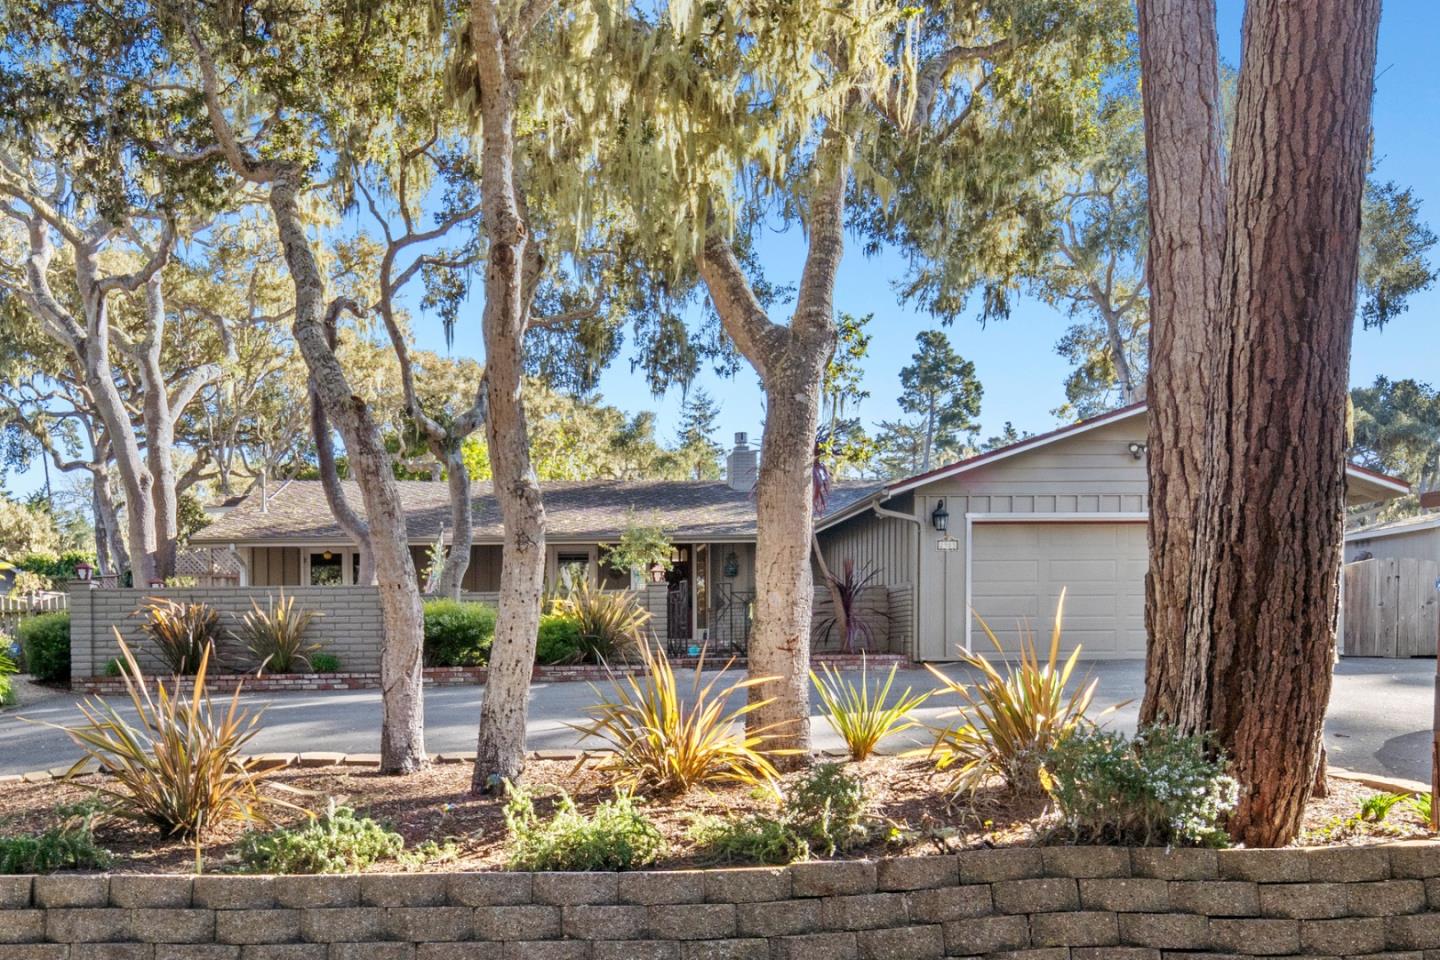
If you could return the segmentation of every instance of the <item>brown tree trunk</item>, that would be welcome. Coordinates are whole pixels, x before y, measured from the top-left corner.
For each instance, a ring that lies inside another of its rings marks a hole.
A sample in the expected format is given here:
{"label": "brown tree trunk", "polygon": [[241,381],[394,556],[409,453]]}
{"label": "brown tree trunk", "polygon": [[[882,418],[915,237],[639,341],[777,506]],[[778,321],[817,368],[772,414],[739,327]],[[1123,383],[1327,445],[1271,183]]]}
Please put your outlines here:
{"label": "brown tree trunk", "polygon": [[481,713],[472,788],[478,792],[496,792],[504,780],[517,778],[524,766],[529,683],[534,661],[544,579],[546,518],[538,480],[530,462],[527,421],[522,391],[524,334],[526,317],[523,276],[529,238],[516,185],[514,120],[515,100],[510,44],[499,22],[499,12],[490,0],[472,0],[469,25],[483,124],[481,155],[481,191],[488,252],[482,325],[485,349],[486,429],[493,474],[493,486],[504,524],[498,617]]}
{"label": "brown tree trunk", "polygon": [[747,729],[772,735],[771,747],[797,751],[781,760],[781,766],[796,767],[810,762],[809,665],[814,592],[809,546],[813,524],[813,465],[815,440],[820,418],[823,375],[837,342],[833,305],[834,284],[843,251],[843,210],[849,171],[850,140],[834,133],[827,137],[817,160],[823,173],[812,199],[807,227],[809,246],[793,316],[788,327],[771,323],[755,296],[726,238],[710,235],[699,257],[699,270],[726,331],[762,379],[766,398],[766,416],[756,494],[757,528],[755,626],[749,646],[749,675],[777,679],[750,688],[750,701],[772,701],[747,715]]}
{"label": "brown tree trunk", "polygon": [[458,442],[445,449],[442,461],[445,468],[451,507],[451,543],[438,579],[437,594],[458,600],[462,589],[464,576],[468,568],[473,540],[473,515],[470,480]]}
{"label": "brown tree trunk", "polygon": [[310,406],[312,434],[316,445],[317,473],[329,508],[337,523],[351,540],[359,554],[360,564],[356,579],[358,585],[372,585],[375,581],[375,566],[368,525],[355,511],[346,498],[339,476],[330,424],[313,379],[308,392]]}
{"label": "brown tree trunk", "polygon": [[1220,304],[1219,281],[1224,246],[1225,202],[1222,168],[1222,126],[1214,0],[1139,0],[1139,27],[1149,195],[1148,281],[1150,289],[1150,361],[1146,394],[1149,406],[1149,566],[1146,582],[1147,671],[1141,723],[1165,719],[1192,733],[1204,730],[1207,722],[1210,648],[1208,637],[1187,646],[1184,627],[1190,604],[1190,567],[1206,442],[1205,411]]}
{"label": "brown tree trunk", "polygon": [[1187,638],[1209,638],[1215,648],[1207,714],[1242,786],[1240,803],[1229,824],[1233,838],[1250,846],[1280,846],[1295,836],[1312,789],[1334,659],[1344,507],[1346,408],[1350,342],[1354,312],[1361,202],[1368,159],[1379,0],[1253,0],[1247,8],[1229,187],[1229,227],[1222,278],[1222,341],[1209,405],[1206,472],[1198,523]]}

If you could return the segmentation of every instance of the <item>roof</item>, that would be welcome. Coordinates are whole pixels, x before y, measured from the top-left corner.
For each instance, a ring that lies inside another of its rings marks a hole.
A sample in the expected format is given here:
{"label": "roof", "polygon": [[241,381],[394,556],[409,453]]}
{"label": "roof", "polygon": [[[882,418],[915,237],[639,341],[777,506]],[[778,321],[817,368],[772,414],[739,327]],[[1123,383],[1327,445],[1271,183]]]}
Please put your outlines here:
{"label": "roof", "polygon": [[1346,542],[1377,539],[1423,531],[1440,527],[1440,513],[1428,513],[1355,529],[1347,532],[1345,538]]}
{"label": "roof", "polygon": [[[753,539],[756,529],[754,497],[723,482],[691,481],[557,481],[541,483],[547,518],[547,538],[553,542],[584,542],[612,540],[624,532],[633,511],[642,523],[658,522],[671,540]],[[264,543],[278,545],[306,545],[349,540],[333,518],[319,481],[288,481],[270,492],[268,510],[261,510],[258,490],[190,539],[193,544]],[[396,481],[407,518],[407,533],[412,542],[431,542],[442,527],[450,527],[448,484],[434,481]],[[475,543],[501,542],[503,530],[500,513],[489,480],[472,483]],[[832,514],[880,489],[878,484],[844,484],[834,486],[826,512]],[[363,500],[357,483],[343,482],[347,501],[363,516]]]}
{"label": "roof", "polygon": [[[862,512],[871,503],[879,503],[931,483],[954,476],[1103,427],[1148,415],[1147,402],[1141,401],[1044,433],[1025,438],[1016,442],[921,473],[890,482],[869,497],[851,502],[848,507],[829,511],[821,522],[821,526],[830,526],[849,516]],[[1373,499],[1386,499],[1409,494],[1411,489],[1406,481],[1348,462],[1346,468],[1347,479],[1368,488],[1367,495],[1374,494]]]}

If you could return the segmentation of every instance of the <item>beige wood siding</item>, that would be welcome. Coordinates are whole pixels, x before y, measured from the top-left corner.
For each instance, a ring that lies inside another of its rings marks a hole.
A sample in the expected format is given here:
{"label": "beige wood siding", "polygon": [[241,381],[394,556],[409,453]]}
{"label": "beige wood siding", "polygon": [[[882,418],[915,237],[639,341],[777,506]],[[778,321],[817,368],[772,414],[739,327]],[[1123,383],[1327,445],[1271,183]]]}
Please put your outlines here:
{"label": "beige wood siding", "polygon": [[1399,559],[1440,560],[1440,527],[1368,539],[1352,539],[1345,543],[1345,557],[1348,563],[1354,561],[1367,552],[1375,559]]}
{"label": "beige wood siding", "polygon": [[300,551],[298,547],[252,547],[249,552],[249,584],[255,586],[300,586]]}
{"label": "beige wood siding", "polygon": [[[1061,648],[1067,653],[1079,645],[1086,659],[1144,657],[1143,581],[1147,565],[1146,526],[1141,523],[1061,522],[1030,522],[1026,523],[979,523],[972,528],[971,601],[976,616],[984,620],[1008,654],[1018,653],[1022,638],[1029,632],[1042,648],[1048,643],[1061,590],[1066,591]],[[971,632],[972,649],[983,654],[994,649],[977,622]]]}
{"label": "beige wood siding", "polygon": [[[877,515],[869,510],[823,531],[819,536],[822,552],[833,573],[839,574],[845,560],[852,559],[858,567],[878,570],[877,583],[883,585],[912,583],[915,563],[915,547],[916,525],[907,521]],[[886,504],[886,509],[903,513],[911,509],[913,498],[906,495]]]}

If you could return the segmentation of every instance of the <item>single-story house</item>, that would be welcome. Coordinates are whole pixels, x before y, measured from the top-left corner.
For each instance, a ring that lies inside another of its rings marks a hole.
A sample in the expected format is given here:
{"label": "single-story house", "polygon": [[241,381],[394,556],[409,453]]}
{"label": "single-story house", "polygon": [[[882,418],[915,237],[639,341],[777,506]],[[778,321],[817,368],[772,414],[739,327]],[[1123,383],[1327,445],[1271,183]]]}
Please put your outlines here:
{"label": "single-story house", "polygon": [[[853,557],[885,569],[890,577],[915,584],[914,656],[921,660],[952,660],[959,649],[990,650],[989,642],[967,609],[986,622],[1007,650],[1014,651],[1024,630],[1032,628],[1046,640],[1062,587],[1067,589],[1064,628],[1064,646],[1083,645],[1084,657],[1096,659],[1143,658],[1145,649],[1143,582],[1148,565],[1147,407],[1139,403],[898,481],[827,515],[818,523],[827,555]],[[1365,504],[1409,493],[1406,482],[1347,464],[1347,500]]]}
{"label": "single-story house", "polygon": [[1440,512],[1431,512],[1351,530],[1345,535],[1345,559],[1347,563],[1365,559],[1405,558],[1423,560],[1440,561]]}
{"label": "single-story house", "polygon": [[[968,610],[973,609],[1011,651],[1028,625],[1047,633],[1061,589],[1068,588],[1064,633],[1066,645],[1083,644],[1086,658],[1136,658],[1144,655],[1143,585],[1147,562],[1146,406],[1141,403],[895,482],[837,485],[815,528],[827,564],[837,573],[847,559],[874,574],[889,595],[887,635],[901,638],[918,660],[952,660],[959,650],[989,647]],[[670,638],[725,639],[748,627],[748,600],[754,596],[755,511],[751,495],[758,459],[742,433],[727,460],[726,481],[565,482],[543,484],[549,526],[547,581],[553,586],[582,576],[603,587],[628,587],[630,578],[601,564],[603,546],[618,539],[632,516],[660,525],[675,546],[666,616]],[[231,548],[242,563],[244,583],[264,586],[354,583],[356,556],[330,515],[318,482],[290,481],[262,497],[255,493],[194,537],[193,544]],[[498,588],[501,532],[500,514],[486,484],[475,484],[475,543],[464,589],[484,595]],[[401,482],[417,566],[448,519],[448,499],[443,482]],[[1348,466],[1348,499],[1355,504],[1408,494],[1405,482],[1355,466]]]}

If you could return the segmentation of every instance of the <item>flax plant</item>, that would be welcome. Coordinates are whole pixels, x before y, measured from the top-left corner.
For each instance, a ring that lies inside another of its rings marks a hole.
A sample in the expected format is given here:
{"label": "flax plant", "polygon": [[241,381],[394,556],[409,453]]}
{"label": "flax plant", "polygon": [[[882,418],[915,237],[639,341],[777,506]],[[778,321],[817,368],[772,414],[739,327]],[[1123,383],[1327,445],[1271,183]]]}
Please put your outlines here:
{"label": "flax plant", "polygon": [[873,754],[879,742],[886,737],[920,725],[909,715],[932,695],[933,690],[914,695],[908,685],[894,702],[889,697],[899,665],[893,665],[883,683],[872,693],[868,678],[868,666],[863,656],[858,684],[846,680],[836,668],[829,664],[821,664],[821,674],[811,671],[810,675],[825,711],[825,719],[846,744],[852,760],[863,761]]}
{"label": "flax plant", "polygon": [[204,687],[211,647],[202,652],[188,697],[178,677],[171,691],[157,680],[153,696],[131,651],[115,631],[122,654],[121,674],[138,720],[133,724],[103,698],[88,698],[78,706],[86,722],[70,727],[47,723],[65,731],[85,754],[65,774],[69,779],[96,765],[107,777],[96,788],[108,801],[106,808],[109,814],[156,826],[162,836],[192,840],[197,845],[210,830],[224,821],[272,822],[267,806],[302,809],[277,797],[263,796],[259,788],[263,772],[258,760],[241,756],[244,749],[259,730],[260,713],[240,709],[238,683],[224,714],[218,712]]}
{"label": "flax plant", "polygon": [[594,719],[587,725],[571,724],[583,739],[596,736],[609,744],[614,753],[600,766],[622,790],[645,786],[665,792],[682,793],[701,783],[734,782],[773,789],[778,776],[772,758],[789,752],[765,747],[776,735],[772,726],[748,732],[742,727],[745,716],[771,702],[763,698],[732,709],[726,709],[730,696],[778,679],[770,676],[736,680],[721,686],[734,658],[708,681],[702,676],[706,661],[703,652],[696,665],[687,698],[665,653],[645,645],[638,652],[645,675],[619,677],[610,673],[611,696],[607,698],[592,685],[599,699],[588,711]]}
{"label": "flax plant", "polygon": [[307,668],[311,668],[310,655],[323,649],[319,643],[306,643],[304,637],[312,622],[322,614],[316,611],[294,609],[295,598],[285,596],[282,588],[278,604],[267,597],[268,608],[261,607],[252,597],[252,611],[243,616],[240,630],[231,634],[245,643],[250,652],[260,660],[260,670],[268,669],[274,673],[289,673],[297,663],[303,663]]}
{"label": "flax plant", "polygon": [[[926,665],[943,686],[943,691],[957,695],[964,703],[957,709],[960,719],[957,725],[935,731],[935,740],[929,751],[938,771],[948,773],[948,789],[953,793],[975,790],[993,778],[1002,778],[1010,789],[1023,794],[1042,793],[1040,771],[1044,755],[1073,731],[1095,725],[1086,715],[1092,703],[1098,680],[1091,679],[1066,692],[1082,651],[1079,645],[1062,661],[1060,655],[1065,591],[1061,592],[1046,658],[1041,660],[1033,632],[1022,629],[1018,661],[996,665],[982,655],[964,652],[960,662],[981,672],[979,679],[971,683],[953,680],[934,667]],[[977,614],[976,620],[1001,656],[1006,652],[989,626]],[[1103,711],[1107,714],[1124,704],[1118,704]]]}

